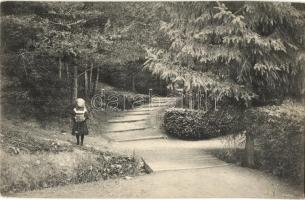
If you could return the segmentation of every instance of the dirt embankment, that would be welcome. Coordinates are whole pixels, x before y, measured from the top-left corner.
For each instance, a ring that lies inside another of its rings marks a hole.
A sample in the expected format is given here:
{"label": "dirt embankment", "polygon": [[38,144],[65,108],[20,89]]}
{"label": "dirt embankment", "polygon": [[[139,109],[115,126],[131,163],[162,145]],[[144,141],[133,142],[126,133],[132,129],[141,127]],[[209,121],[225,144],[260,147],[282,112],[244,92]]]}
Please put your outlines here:
{"label": "dirt embankment", "polygon": [[[143,164],[140,160],[132,156],[123,156],[109,152],[97,150],[89,145],[85,146],[78,146],[74,144],[74,139],[70,134],[54,129],[43,129],[36,123],[32,121],[8,120],[2,119],[0,140],[1,144],[1,170],[0,189],[2,194],[5,195],[12,193],[32,190],[70,184],[89,182],[127,176],[135,176],[139,174],[144,173]],[[103,140],[92,133],[91,137],[95,137],[96,140]]]}

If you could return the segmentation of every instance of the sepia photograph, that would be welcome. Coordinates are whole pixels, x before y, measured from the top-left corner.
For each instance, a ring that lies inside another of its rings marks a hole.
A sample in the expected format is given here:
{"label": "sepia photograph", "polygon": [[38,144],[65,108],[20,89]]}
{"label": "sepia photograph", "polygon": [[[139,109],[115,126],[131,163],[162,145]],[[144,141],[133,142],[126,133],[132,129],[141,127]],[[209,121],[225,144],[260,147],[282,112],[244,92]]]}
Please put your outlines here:
{"label": "sepia photograph", "polygon": [[2,197],[33,198],[142,198],[231,198],[304,199],[305,76],[305,2],[247,1],[1,1],[0,6],[0,73],[0,111],[0,192]]}

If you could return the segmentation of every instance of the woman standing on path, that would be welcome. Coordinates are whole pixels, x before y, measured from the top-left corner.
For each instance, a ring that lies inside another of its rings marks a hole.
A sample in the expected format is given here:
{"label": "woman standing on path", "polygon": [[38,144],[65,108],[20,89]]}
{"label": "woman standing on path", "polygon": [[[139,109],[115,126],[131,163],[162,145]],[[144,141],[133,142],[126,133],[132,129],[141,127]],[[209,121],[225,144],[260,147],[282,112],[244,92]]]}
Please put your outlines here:
{"label": "woman standing on path", "polygon": [[76,106],[73,110],[72,117],[73,124],[72,131],[72,135],[75,135],[77,140],[77,145],[79,145],[79,138],[81,138],[81,140],[80,144],[83,145],[84,137],[84,135],[88,135],[89,134],[87,126],[86,121],[89,117],[88,116],[88,112],[85,105],[85,100],[81,98],[77,98],[79,99],[76,99]]}

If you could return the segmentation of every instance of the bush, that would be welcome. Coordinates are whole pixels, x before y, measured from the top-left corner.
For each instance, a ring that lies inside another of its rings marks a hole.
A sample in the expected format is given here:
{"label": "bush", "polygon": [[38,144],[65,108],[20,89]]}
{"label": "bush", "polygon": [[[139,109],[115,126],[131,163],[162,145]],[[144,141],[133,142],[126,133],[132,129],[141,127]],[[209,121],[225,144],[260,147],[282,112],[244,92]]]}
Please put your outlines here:
{"label": "bush", "polygon": [[237,133],[241,130],[240,119],[242,116],[243,110],[230,106],[228,106],[220,110],[216,111],[213,110],[206,112],[199,110],[177,109],[176,108],[167,110],[164,117],[164,125],[167,133],[173,136],[184,139],[203,139],[215,137],[228,134]]}
{"label": "bush", "polygon": [[[240,124],[241,128],[254,134],[255,138],[255,154],[254,156],[255,168],[268,172],[280,177],[286,178],[297,184],[303,183],[304,179],[304,134],[305,116],[302,110],[304,109],[302,105],[290,105],[284,104],[280,106],[269,106],[257,108],[252,108],[245,111],[243,118],[240,118]],[[238,146],[231,148],[218,149],[211,152],[218,158],[230,163],[243,164],[243,160],[245,156],[245,152],[242,146]],[[228,139],[227,142],[231,142]]]}
{"label": "bush", "polygon": [[[184,139],[199,139],[210,138],[228,134],[236,134],[245,131],[253,133],[255,137],[255,167],[261,170],[269,172],[277,176],[287,178],[301,184],[304,180],[304,137],[305,115],[303,105],[289,104],[285,103],[280,106],[270,106],[253,108],[244,110],[234,107],[224,107],[218,111],[212,111],[206,112],[194,110],[178,109],[169,109],[165,114],[164,120],[166,132],[170,135]],[[242,164],[245,153],[243,149],[224,149],[213,152],[216,156],[225,161]]]}
{"label": "bush", "polygon": [[246,118],[250,124],[248,132],[255,130],[255,142],[257,146],[256,150],[258,155],[257,157],[260,169],[268,171],[275,175],[288,178],[299,183],[304,181],[304,136],[305,116],[302,112],[303,106],[292,106],[283,105],[279,106],[270,106],[262,108],[258,108],[249,110],[245,113]]}

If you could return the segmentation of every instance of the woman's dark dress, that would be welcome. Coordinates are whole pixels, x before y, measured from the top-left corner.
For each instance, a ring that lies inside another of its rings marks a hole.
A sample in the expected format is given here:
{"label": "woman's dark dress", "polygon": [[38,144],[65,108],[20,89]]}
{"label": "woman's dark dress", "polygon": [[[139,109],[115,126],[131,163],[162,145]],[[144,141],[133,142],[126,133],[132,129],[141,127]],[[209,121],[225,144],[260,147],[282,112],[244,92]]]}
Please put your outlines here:
{"label": "woman's dark dress", "polygon": [[86,120],[82,122],[76,122],[75,120],[75,116],[76,114],[73,109],[72,116],[73,125],[72,130],[72,135],[88,135],[89,133],[87,126],[86,121],[89,117],[88,114],[88,112],[85,112],[84,115]]}

